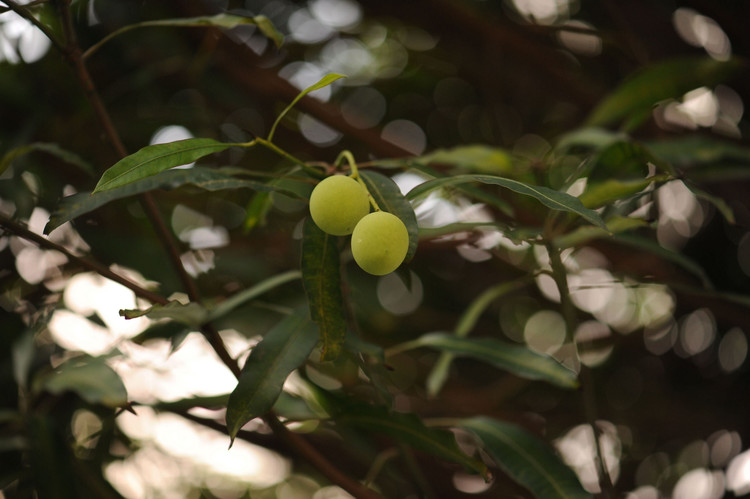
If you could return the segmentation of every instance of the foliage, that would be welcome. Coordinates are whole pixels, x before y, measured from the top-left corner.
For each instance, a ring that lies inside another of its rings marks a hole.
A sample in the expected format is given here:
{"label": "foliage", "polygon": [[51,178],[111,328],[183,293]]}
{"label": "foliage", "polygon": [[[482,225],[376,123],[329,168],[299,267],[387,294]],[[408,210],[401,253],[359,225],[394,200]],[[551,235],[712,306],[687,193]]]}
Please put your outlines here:
{"label": "foliage", "polygon": [[[524,101],[515,112],[538,129],[510,139],[492,131],[505,125],[472,100],[466,81],[433,68],[440,57],[457,64],[454,54],[415,48],[432,40],[427,31],[399,23],[379,30],[339,26],[340,53],[321,55],[341,62],[316,73],[303,63],[304,26],[290,21],[288,35],[272,17],[245,11],[208,12],[188,1],[134,13],[123,8],[88,27],[83,20],[96,2],[1,2],[0,23],[11,15],[42,33],[59,49],[34,62],[1,64],[0,104],[24,125],[0,128],[0,205],[3,331],[0,368],[0,488],[6,496],[114,497],[138,495],[117,477],[148,448],[147,418],[220,434],[226,449],[250,442],[284,457],[292,467],[270,483],[178,455],[169,453],[168,437],[151,447],[174,462],[203,469],[170,485],[178,492],[222,495],[210,473],[227,478],[232,493],[272,497],[307,481],[339,487],[356,497],[463,497],[471,491],[479,497],[613,497],[646,485],[670,494],[686,470],[684,461],[654,472],[648,460],[724,432],[750,442],[746,409],[724,424],[720,406],[695,426],[677,420],[705,394],[743,397],[750,293],[750,241],[743,198],[750,164],[750,148],[718,133],[744,134],[740,118],[700,134],[686,133],[666,118],[679,111],[690,117],[687,95],[711,95],[719,104],[742,98],[730,86],[745,64],[737,57],[678,56],[631,68],[627,77],[590,83],[610,89],[556,125],[536,108],[551,98],[547,89],[529,88],[529,69],[517,69],[507,83]],[[309,218],[306,206],[315,183],[334,173],[348,173],[365,187],[374,208],[395,214],[406,225],[409,241],[405,262],[391,275],[372,277],[353,264],[348,237],[325,234]],[[575,34],[599,39],[600,32],[518,21],[481,3],[440,2],[437,15],[486,28],[485,39],[538,29],[550,39]],[[387,90],[396,136],[351,124],[372,115],[379,88]],[[698,388],[689,404],[661,399],[686,372]],[[161,141],[148,138],[155,128],[181,122],[197,135]],[[533,74],[571,80],[543,64],[548,52],[533,44]],[[375,19],[391,3],[345,2]],[[732,440],[726,460],[700,461],[693,468],[724,468],[740,451]],[[388,68],[400,61],[397,48],[411,47],[409,69],[389,76]],[[426,118],[416,93],[434,87],[435,110]],[[171,363],[193,347],[201,351],[182,372]],[[731,241],[701,238],[716,225],[733,236]],[[437,130],[447,117],[460,125],[452,136]],[[323,1],[296,10],[298,20],[316,13]],[[352,63],[364,50],[372,60],[367,68]],[[498,110],[507,108],[493,89],[489,98]],[[414,146],[423,130],[428,130],[428,147]],[[485,9],[492,20],[464,17]],[[573,441],[583,449],[577,456],[565,450]],[[183,69],[166,65],[170,50]],[[661,410],[666,421],[649,422]]]}

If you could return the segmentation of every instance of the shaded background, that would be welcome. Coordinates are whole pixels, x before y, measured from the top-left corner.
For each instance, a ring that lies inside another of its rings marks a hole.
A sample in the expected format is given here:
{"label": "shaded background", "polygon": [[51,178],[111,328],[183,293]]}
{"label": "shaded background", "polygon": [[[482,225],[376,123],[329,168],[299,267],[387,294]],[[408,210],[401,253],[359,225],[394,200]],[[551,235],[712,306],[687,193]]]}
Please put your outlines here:
{"label": "shaded background", "polygon": [[[558,136],[581,125],[595,104],[638,68],[680,55],[707,55],[719,60],[748,54],[748,2],[569,2],[565,0],[358,2],[354,0],[203,2],[75,1],[75,25],[84,48],[124,25],[148,20],[228,12],[267,16],[287,37],[279,50],[251,26],[230,30],[145,28],[117,37],[89,58],[89,68],[127,148],[132,152],[148,144],[195,136],[238,142],[266,135],[276,115],[300,90],[333,71],[350,77],[302,101],[276,134],[276,143],[304,160],[331,162],[343,148],[351,150],[359,161],[415,155],[464,144],[480,143],[504,147],[545,173],[545,155]],[[593,336],[601,335],[594,372],[598,418],[609,443],[617,490],[638,497],[719,497],[750,492],[747,342],[750,313],[744,304],[686,293],[674,285],[637,298],[653,307],[650,318],[617,317],[601,303]],[[220,394],[232,389],[232,379],[219,366],[198,363],[209,354],[190,339],[166,362],[167,343],[145,351],[119,342],[146,326],[118,323],[117,308],[135,308],[104,292],[108,285],[92,276],[68,282],[74,269],[61,270],[62,260],[3,235],[0,256],[4,334],[9,339],[25,328],[20,317],[56,314],[43,338],[51,356],[66,348],[100,355],[116,344],[129,354],[120,369],[133,400],[174,400],[190,394]],[[159,492],[166,497],[209,495],[238,498],[249,486],[257,497],[321,497],[322,482],[304,463],[292,469],[281,445],[262,431],[253,439],[279,453],[222,458],[227,443],[212,433],[222,451],[196,451],[201,436],[183,451],[185,414],[139,412],[138,421],[124,414],[110,436],[118,445],[93,444],[84,437],[113,421],[64,397],[48,410],[78,444],[79,457],[102,466],[118,492],[132,498]],[[184,189],[159,193],[159,206],[186,247],[183,260],[195,275],[204,296],[223,296],[298,264],[299,247],[293,235],[305,206],[290,199],[277,199],[264,224],[248,232],[242,228],[252,193],[236,192],[219,197]],[[82,156],[99,174],[117,159],[69,68],[22,21],[0,14],[0,147],[3,153],[28,142],[53,142]],[[411,267],[419,285],[409,293],[396,282],[350,273],[351,296],[366,338],[383,346],[452,325],[475,296],[492,284],[518,276],[528,251],[425,242]],[[418,354],[393,360],[398,405],[427,417],[485,414],[518,422],[552,440],[574,462],[584,484],[591,489],[591,456],[580,396],[511,377],[472,362],[458,360],[441,398],[426,400],[421,383],[436,356]],[[731,170],[706,171],[701,186],[731,205],[738,222],[730,226],[716,211],[683,188],[666,186],[659,196],[658,241],[698,261],[718,291],[750,295],[750,212],[748,208],[747,157],[737,157]],[[181,289],[138,203],[123,199],[87,215],[53,234],[53,238],[157,282],[165,297]],[[649,143],[689,134],[713,136],[743,147],[748,133],[744,110],[749,80],[744,69],[720,85],[696,88],[679,99],[662,102],[633,136]],[[22,157],[0,177],[0,209],[40,231],[64,194],[93,188],[94,182],[83,170],[41,152]],[[695,285],[694,277],[654,257],[601,242],[582,266],[605,271],[589,277],[594,284],[630,275],[642,282],[658,280]],[[515,296],[492,307],[477,327],[477,334],[498,334],[523,342],[529,319],[556,324],[549,298],[541,284],[533,293]],[[425,473],[440,497],[524,497],[525,491],[501,477],[489,487],[426,458]],[[238,353],[274,323],[274,313],[255,306],[221,324]],[[263,170],[279,163],[274,155],[232,151],[220,157],[221,163]],[[293,307],[304,302],[301,286],[291,286],[268,297],[268,303]],[[328,453],[358,454],[340,441],[317,436],[316,443]],[[340,465],[360,477],[368,464],[343,458]],[[2,406],[18,406],[17,388],[9,386]],[[201,414],[203,432],[215,415]],[[1,454],[14,464],[20,454],[13,451]],[[335,375],[346,384],[346,365]],[[603,301],[632,300],[607,294]]]}

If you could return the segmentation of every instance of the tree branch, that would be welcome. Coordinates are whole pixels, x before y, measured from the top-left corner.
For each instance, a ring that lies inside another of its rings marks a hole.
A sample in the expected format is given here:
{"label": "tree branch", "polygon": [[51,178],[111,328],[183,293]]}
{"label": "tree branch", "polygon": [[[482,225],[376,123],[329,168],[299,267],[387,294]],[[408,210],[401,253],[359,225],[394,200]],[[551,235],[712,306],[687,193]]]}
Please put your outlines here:
{"label": "tree branch", "polygon": [[4,227],[7,231],[34,243],[43,248],[57,251],[63,254],[71,261],[85,268],[122,285],[134,292],[139,297],[158,304],[165,304],[169,301],[160,295],[146,289],[124,277],[114,272],[102,264],[76,255],[64,247],[42,236],[31,231],[22,225],[0,214],[0,226]]}

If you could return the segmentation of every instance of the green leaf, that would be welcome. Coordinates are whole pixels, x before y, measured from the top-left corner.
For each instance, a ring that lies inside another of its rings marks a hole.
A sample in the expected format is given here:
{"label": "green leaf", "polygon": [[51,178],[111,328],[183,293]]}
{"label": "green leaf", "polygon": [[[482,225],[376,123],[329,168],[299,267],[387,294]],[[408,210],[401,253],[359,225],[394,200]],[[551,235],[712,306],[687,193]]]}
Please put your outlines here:
{"label": "green leaf", "polygon": [[549,445],[517,425],[484,417],[476,417],[462,421],[461,426],[475,435],[482,443],[486,451],[503,471],[534,494],[538,499],[575,499],[592,498],[593,496],[584,490],[573,470],[564,463]]}
{"label": "green leaf", "polygon": [[687,188],[697,197],[714,205],[714,206],[730,224],[735,224],[736,222],[733,210],[723,198],[711,194],[696,186],[689,182],[684,182]]}
{"label": "green leaf", "polygon": [[100,358],[86,357],[69,360],[62,364],[52,373],[45,378],[40,384],[43,389],[56,394],[60,394],[67,391],[72,391],[88,402],[94,404],[101,404],[111,407],[121,407],[127,403],[127,391],[119,375]]}
{"label": "green leaf", "polygon": [[[459,319],[454,331],[457,338],[466,337],[474,327],[481,316],[490,304],[501,297],[524,287],[532,280],[528,277],[503,283],[489,288],[475,298]],[[449,374],[450,366],[454,357],[453,352],[443,351],[427,377],[426,383],[428,395],[433,397],[437,395],[442,388]]]}
{"label": "green leaf", "polygon": [[335,360],[339,355],[343,347],[346,336],[346,319],[344,313],[344,304],[340,281],[340,263],[339,258],[338,239],[321,231],[309,217],[305,222],[302,249],[302,271],[304,288],[308,298],[311,318],[319,327],[320,339],[322,343],[321,360]]}
{"label": "green leaf", "polygon": [[411,205],[401,192],[398,186],[391,178],[371,170],[362,170],[359,174],[362,179],[365,183],[369,192],[382,210],[393,214],[403,221],[407,229],[409,236],[409,246],[404,261],[407,262],[411,260],[415,253],[417,248],[419,236],[419,229],[414,211]]}
{"label": "green leaf", "polygon": [[561,136],[557,141],[555,145],[555,150],[558,154],[562,154],[572,149],[599,150],[603,149],[615,143],[627,140],[627,136],[620,132],[614,132],[607,129],[596,127],[586,127],[571,131]]}
{"label": "green leaf", "polygon": [[643,219],[635,218],[615,216],[607,219],[607,223],[608,231],[594,226],[583,226],[576,229],[555,239],[554,244],[557,248],[562,249],[580,246],[592,240],[611,237],[616,234],[638,228],[648,227],[649,223]]}
{"label": "green leaf", "polygon": [[156,304],[146,309],[124,309],[119,311],[120,316],[130,319],[145,316],[151,319],[169,319],[189,326],[198,327],[207,321],[208,315],[208,311],[200,304],[193,302],[185,304],[173,301],[165,305]]}
{"label": "green leaf", "polygon": [[704,269],[693,260],[678,252],[665,248],[654,241],[634,234],[617,234],[611,238],[615,243],[626,245],[642,251],[648,252],[665,260],[676,264],[689,272],[699,279],[702,285],[709,290],[714,288],[709,278]]}
{"label": "green leaf", "polygon": [[255,194],[247,205],[245,218],[243,224],[243,228],[246,233],[249,232],[256,227],[265,225],[267,214],[273,203],[273,199],[269,192],[259,192]]}
{"label": "green leaf", "polygon": [[248,147],[250,143],[246,144],[230,143],[224,143],[208,138],[192,138],[168,143],[149,145],[124,158],[104,172],[92,193],[96,193],[129,184],[133,182],[156,174],[167,169],[191,163],[204,156],[225,150],[231,147],[242,146]]}
{"label": "green leaf", "polygon": [[93,177],[97,174],[92,166],[78,155],[72,152],[68,151],[53,143],[36,142],[36,143],[27,144],[13,149],[6,153],[4,157],[0,160],[0,175],[4,172],[16,158],[29,153],[37,151],[46,153],[54,156],[78,168]]}
{"label": "green leaf", "polygon": [[513,173],[512,156],[503,149],[479,144],[472,144],[446,149],[439,149],[412,160],[428,164],[432,163],[452,165],[470,172],[500,175],[507,175]]}
{"label": "green leaf", "polygon": [[83,55],[84,59],[89,57],[103,45],[112,39],[134,29],[148,27],[215,27],[229,29],[242,25],[254,25],[278,47],[283,43],[283,36],[273,25],[269,19],[261,15],[253,17],[248,17],[223,13],[210,16],[202,16],[189,18],[167,19],[141,22],[123,27],[110,34],[88,49]]}
{"label": "green leaf", "polygon": [[94,194],[84,192],[63,198],[56,211],[52,213],[49,221],[44,230],[46,235],[64,223],[84,214],[88,213],[112,201],[161,188],[175,188],[185,185],[192,185],[205,190],[211,191],[246,188],[265,193],[273,191],[278,191],[288,195],[298,197],[295,193],[270,183],[266,184],[254,181],[236,178],[222,169],[211,169],[197,166],[192,168],[178,169],[170,169],[125,185]]}
{"label": "green leaf", "polygon": [[284,382],[291,372],[305,362],[317,343],[316,325],[308,319],[298,314],[293,314],[286,317],[264,336],[263,340],[253,348],[241,372],[237,386],[229,397],[226,414],[226,422],[229,436],[233,440],[243,425],[254,418],[264,414],[270,410],[282,392]]}
{"label": "green leaf", "polygon": [[583,205],[588,208],[598,208],[609,204],[615,201],[632,196],[642,191],[654,182],[658,183],[662,183],[672,179],[670,175],[660,175],[637,180],[618,180],[612,179],[589,184],[579,198]]}
{"label": "green leaf", "polygon": [[532,185],[510,179],[500,177],[483,175],[459,175],[450,177],[432,179],[413,188],[405,197],[411,201],[435,189],[470,182],[477,182],[502,186],[520,194],[526,195],[536,199],[549,208],[574,213],[595,225],[606,228],[606,226],[598,213],[583,206],[579,199],[564,193],[541,186]]}
{"label": "green leaf", "polygon": [[703,86],[711,87],[724,81],[742,66],[739,60],[720,61],[707,57],[688,57],[659,62],[642,69],[627,79],[597,106],[586,121],[586,126],[605,126],[626,120],[628,128],[635,128],[650,115],[653,107],[661,101],[672,98],[679,98],[688,91]]}
{"label": "green leaf", "polygon": [[410,413],[401,413],[390,411],[385,407],[351,403],[344,406],[342,410],[334,416],[334,420],[338,423],[358,428],[370,432],[387,435],[416,449],[461,465],[467,470],[481,474],[485,479],[489,477],[486,466],[480,461],[465,454],[458,446],[453,433],[449,431],[426,427],[419,417]]}
{"label": "green leaf", "polygon": [[333,73],[325,76],[316,83],[308,87],[299,93],[295,98],[278,116],[272,126],[267,139],[270,143],[271,142],[276,129],[278,125],[284,117],[302,97],[313,91],[326,87],[335,81],[341,78],[345,78],[347,76]]}
{"label": "green leaf", "polygon": [[421,347],[429,347],[448,352],[456,356],[468,357],[482,361],[526,379],[539,380],[545,381],[564,388],[574,388],[578,387],[577,374],[555,360],[551,357],[535,352],[525,347],[497,340],[493,338],[464,338],[444,333],[430,333],[408,342],[392,347],[389,352],[399,352]]}
{"label": "green leaf", "polygon": [[650,165],[654,165],[659,171],[675,175],[673,167],[667,162],[656,156],[646,147],[639,143],[627,140],[613,143],[602,149],[593,159],[590,164],[588,177],[590,181],[602,181],[612,179],[627,179],[631,180],[642,179],[650,174]]}

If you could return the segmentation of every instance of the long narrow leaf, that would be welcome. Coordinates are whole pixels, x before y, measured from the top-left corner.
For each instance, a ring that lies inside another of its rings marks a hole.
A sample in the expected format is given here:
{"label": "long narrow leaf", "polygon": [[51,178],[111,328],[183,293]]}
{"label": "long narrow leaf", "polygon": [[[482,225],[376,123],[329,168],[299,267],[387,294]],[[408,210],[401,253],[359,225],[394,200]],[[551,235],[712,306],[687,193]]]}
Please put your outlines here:
{"label": "long narrow leaf", "polygon": [[192,185],[202,189],[212,191],[228,189],[237,189],[246,188],[262,192],[278,191],[291,196],[297,196],[294,192],[283,189],[271,183],[266,184],[255,181],[237,178],[225,172],[221,169],[216,170],[197,166],[189,169],[170,169],[142,179],[127,184],[94,194],[87,192],[78,193],[63,199],[57,209],[52,214],[49,221],[44,230],[45,234],[49,234],[53,230],[68,221],[95,210],[109,202],[161,188],[175,188],[185,185]]}
{"label": "long narrow leaf", "polygon": [[[485,290],[473,301],[459,319],[454,332],[458,338],[466,337],[489,305],[495,300],[527,285],[531,281],[530,277],[503,283]],[[437,395],[442,388],[448,376],[454,354],[449,351],[443,351],[427,377],[426,383],[428,395],[433,396]]]}
{"label": "long narrow leaf", "polygon": [[339,253],[336,237],[323,233],[309,217],[305,222],[302,249],[302,270],[304,287],[309,301],[311,319],[318,324],[322,346],[321,360],[335,360],[342,350],[346,335],[346,321],[343,308],[343,299],[340,283],[340,272]]}
{"label": "long narrow leaf", "polygon": [[302,97],[313,91],[323,88],[329,85],[340,78],[344,78],[347,76],[333,73],[325,76],[316,83],[306,88],[298,94],[295,98],[278,116],[274,122],[268,135],[267,140],[271,142],[276,129],[278,125],[284,117]]}
{"label": "long narrow leaf", "polygon": [[540,354],[522,346],[508,343],[491,338],[463,338],[443,333],[429,333],[409,342],[391,347],[391,352],[402,351],[422,347],[429,347],[448,352],[456,356],[468,357],[479,360],[527,379],[542,380],[564,388],[573,388],[578,387],[577,374],[547,355]]}
{"label": "long narrow leaf", "polygon": [[156,174],[167,169],[191,163],[202,157],[237,146],[247,146],[251,144],[224,143],[208,138],[193,138],[168,143],[149,145],[124,158],[105,171],[92,193],[113,189]]}
{"label": "long narrow leaf", "polygon": [[452,432],[428,427],[414,414],[393,412],[382,406],[374,406],[359,404],[349,404],[339,413],[335,417],[336,422],[342,424],[360,428],[366,431],[387,435],[416,449],[459,464],[470,471],[478,473],[487,479],[488,475],[486,466],[480,461],[465,454],[458,446]]}
{"label": "long narrow leaf", "polygon": [[432,179],[413,188],[406,196],[408,200],[413,200],[433,190],[444,187],[472,182],[477,182],[502,186],[520,194],[526,195],[536,199],[549,208],[574,213],[595,225],[606,228],[606,226],[598,213],[583,206],[579,199],[570,195],[546,187],[527,184],[516,180],[501,177],[484,175],[460,175],[449,177]]}
{"label": "long narrow leaf", "polygon": [[404,197],[396,183],[390,178],[379,173],[369,170],[363,170],[359,174],[367,186],[369,192],[373,197],[381,209],[395,215],[405,223],[409,237],[409,245],[405,259],[406,262],[410,261],[416,252],[419,236],[419,228],[414,210],[408,200]]}
{"label": "long narrow leaf", "polygon": [[741,67],[741,62],[736,59],[725,61],[718,61],[708,57],[696,58],[692,57],[659,62],[652,66],[643,69],[626,80],[596,107],[587,120],[587,126],[606,126],[622,120],[627,120],[629,127],[633,128],[649,116],[654,105],[666,99],[681,97],[684,93],[701,86],[712,86],[723,81],[730,75]]}
{"label": "long narrow leaf", "polygon": [[229,29],[242,25],[254,25],[278,47],[283,43],[283,36],[273,25],[269,19],[262,15],[250,17],[222,13],[212,16],[205,16],[177,19],[166,19],[142,22],[126,26],[113,32],[91,47],[83,55],[84,59],[89,57],[106,43],[116,37],[135,29],[147,27],[215,27]]}
{"label": "long narrow leaf", "polygon": [[265,336],[262,341],[253,348],[241,372],[237,386],[229,396],[226,414],[226,421],[229,437],[233,440],[243,425],[254,418],[263,415],[271,409],[282,392],[284,382],[291,372],[304,363],[317,343],[318,337],[315,324],[299,314],[293,314],[286,317],[270,331]]}
{"label": "long narrow leaf", "polygon": [[0,161],[0,175],[4,172],[17,157],[37,151],[46,153],[55,156],[69,164],[75,166],[90,176],[95,176],[95,170],[89,163],[73,152],[64,149],[55,143],[35,142],[36,143],[27,144],[13,149],[6,153]]}
{"label": "long narrow leaf", "polygon": [[484,417],[477,417],[462,421],[461,426],[476,435],[483,445],[485,450],[492,458],[509,476],[532,492],[538,499],[588,499],[593,496],[584,490],[574,472],[558,456],[551,447],[519,426]]}

